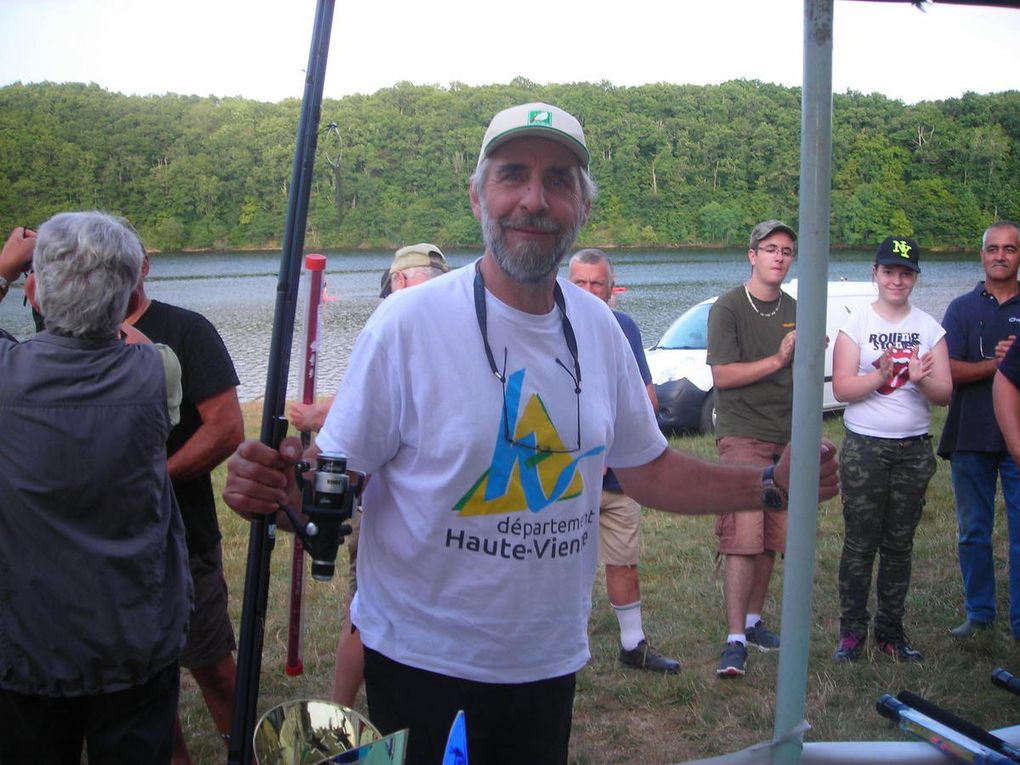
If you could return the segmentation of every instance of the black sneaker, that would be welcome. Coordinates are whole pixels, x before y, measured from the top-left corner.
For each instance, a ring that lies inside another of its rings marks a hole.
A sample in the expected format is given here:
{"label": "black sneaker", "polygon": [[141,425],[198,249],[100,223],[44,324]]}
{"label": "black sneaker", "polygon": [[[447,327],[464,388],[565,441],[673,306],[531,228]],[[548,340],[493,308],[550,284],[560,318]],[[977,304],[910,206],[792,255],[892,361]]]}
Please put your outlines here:
{"label": "black sneaker", "polygon": [[918,663],[924,660],[923,654],[918,650],[912,647],[905,637],[895,640],[886,640],[876,639],[876,646],[879,651],[886,654],[899,661]]}
{"label": "black sneaker", "polygon": [[762,620],[759,619],[754,626],[745,630],[745,635],[749,645],[755,646],[760,650],[766,652],[780,649],[780,640],[779,636],[767,628]]}
{"label": "black sneaker", "polygon": [[737,642],[729,642],[723,649],[718,667],[716,672],[719,677],[741,677],[745,675],[745,668],[748,651],[744,644]]}
{"label": "black sneaker", "polygon": [[856,661],[859,657],[865,645],[866,639],[864,635],[852,633],[847,633],[841,637],[833,657],[836,662],[840,663],[844,663]]}
{"label": "black sneaker", "polygon": [[670,674],[674,674],[680,671],[681,667],[680,662],[661,655],[643,638],[633,650],[625,650],[621,647],[619,655],[619,661],[623,666]]}

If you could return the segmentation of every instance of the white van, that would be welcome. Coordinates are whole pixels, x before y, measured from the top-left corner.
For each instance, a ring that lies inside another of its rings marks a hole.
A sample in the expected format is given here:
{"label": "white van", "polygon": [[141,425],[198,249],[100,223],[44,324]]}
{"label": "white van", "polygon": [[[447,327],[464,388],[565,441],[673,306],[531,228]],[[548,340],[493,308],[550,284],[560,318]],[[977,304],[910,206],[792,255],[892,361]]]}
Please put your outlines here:
{"label": "white van", "polygon": [[[713,297],[697,304],[680,316],[669,328],[656,345],[645,351],[659,403],[657,419],[662,431],[692,431],[710,433],[714,431],[714,391],[711,371],[706,362],[708,312],[717,298]],[[832,376],[832,353],[837,334],[849,314],[877,299],[877,291],[873,282],[859,281],[829,281],[827,293],[826,333],[830,341],[825,351],[824,370],[823,411],[842,409],[844,405],[833,397],[831,382]],[[797,279],[783,285],[784,292],[797,298]]]}

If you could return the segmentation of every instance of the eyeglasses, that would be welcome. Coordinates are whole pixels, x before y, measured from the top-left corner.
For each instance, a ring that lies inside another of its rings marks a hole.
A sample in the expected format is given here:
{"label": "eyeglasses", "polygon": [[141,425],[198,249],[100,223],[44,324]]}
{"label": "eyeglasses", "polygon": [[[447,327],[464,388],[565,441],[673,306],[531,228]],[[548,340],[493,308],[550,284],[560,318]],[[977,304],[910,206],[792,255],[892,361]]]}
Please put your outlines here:
{"label": "eyeglasses", "polygon": [[537,435],[532,435],[534,443],[514,439],[510,431],[507,395],[507,379],[506,372],[508,356],[508,349],[504,348],[503,369],[499,372],[487,336],[487,312],[485,304],[484,281],[480,271],[480,262],[476,267],[476,274],[474,282],[474,299],[476,315],[486,356],[492,373],[501,382],[502,396],[502,420],[505,439],[508,443],[538,452],[551,454],[558,453],[567,454],[576,452],[581,450],[580,416],[581,372],[579,364],[576,338],[565,310],[565,301],[558,283],[554,287],[554,301],[561,314],[561,324],[565,341],[573,363],[573,373],[558,357],[554,360],[569,376],[573,384],[576,400],[577,441],[575,448],[556,448],[537,443]]}
{"label": "eyeglasses", "polygon": [[789,247],[780,247],[776,245],[768,245],[766,246],[753,248],[759,252],[763,252],[772,257],[778,253],[785,257],[792,257],[794,253],[793,249]]}
{"label": "eyeglasses", "polygon": [[994,352],[997,341],[993,344],[993,355],[987,355],[984,350],[983,341],[984,330],[986,325],[984,320],[979,320],[979,354],[982,359],[998,359]]}

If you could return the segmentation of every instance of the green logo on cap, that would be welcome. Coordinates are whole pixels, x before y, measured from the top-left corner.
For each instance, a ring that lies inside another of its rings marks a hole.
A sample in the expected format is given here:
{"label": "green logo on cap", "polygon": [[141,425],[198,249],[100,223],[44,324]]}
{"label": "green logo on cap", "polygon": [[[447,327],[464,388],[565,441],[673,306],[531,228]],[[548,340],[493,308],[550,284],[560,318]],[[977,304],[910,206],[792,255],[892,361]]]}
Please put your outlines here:
{"label": "green logo on cap", "polygon": [[892,250],[894,254],[898,254],[901,257],[909,260],[911,256],[910,252],[912,248],[905,240],[893,240],[892,245]]}
{"label": "green logo on cap", "polygon": [[528,113],[528,125],[537,125],[552,126],[552,114],[547,110],[533,110]]}

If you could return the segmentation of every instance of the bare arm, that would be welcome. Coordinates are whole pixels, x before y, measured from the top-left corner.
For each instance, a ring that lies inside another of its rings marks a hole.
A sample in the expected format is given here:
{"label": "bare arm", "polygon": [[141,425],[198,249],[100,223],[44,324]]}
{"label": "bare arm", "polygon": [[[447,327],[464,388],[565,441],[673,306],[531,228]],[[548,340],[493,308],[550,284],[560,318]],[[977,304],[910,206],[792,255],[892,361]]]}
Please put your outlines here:
{"label": "bare arm", "polygon": [[943,337],[928,353],[919,357],[916,347],[909,366],[911,379],[929,402],[937,406],[943,406],[948,405],[952,394],[953,384],[947,346]]}
{"label": "bare arm", "polygon": [[[668,447],[655,459],[644,465],[632,468],[614,468],[624,492],[644,506],[680,514],[713,514],[761,508],[762,468],[720,464],[703,461]],[[838,492],[836,449],[831,442],[823,441],[820,453],[819,502],[829,499]],[[788,446],[776,467],[775,482],[785,491],[789,490],[790,451]]]}
{"label": "bare arm", "polygon": [[317,432],[321,429],[334,399],[335,395],[328,398],[311,404],[296,402],[291,404],[288,410],[288,415],[291,423],[298,432]]}
{"label": "bare arm", "polygon": [[996,373],[993,384],[993,398],[996,420],[1004,438],[1008,449],[1014,461],[1020,463],[1020,391],[1014,383],[1003,374]]}
{"label": "bare arm", "polygon": [[658,412],[658,401],[657,396],[654,385],[650,383],[646,385],[646,388],[651,405],[652,405],[653,411]]}
{"label": "bare arm", "polygon": [[978,361],[963,361],[950,358],[949,363],[952,381],[954,385],[968,384],[993,377],[1001,360],[1012,345],[1016,336],[1012,334],[1005,339],[998,342],[995,348],[995,359],[982,359]]}
{"label": "bare arm", "polygon": [[721,389],[737,388],[752,384],[788,366],[792,360],[795,346],[796,332],[794,329],[785,335],[776,354],[751,362],[735,362],[724,364],[716,364],[711,366],[714,385]]}
{"label": "bare arm", "polygon": [[199,402],[196,406],[203,423],[180,449],[168,458],[168,467],[172,480],[188,480],[209,472],[231,455],[244,438],[243,419],[235,387],[230,387]]}
{"label": "bare arm", "polygon": [[[13,229],[0,252],[0,276],[12,283],[18,279],[22,273],[27,272],[30,266],[35,243],[35,232],[23,227]],[[7,290],[3,288],[0,292],[0,301],[6,294]]]}

